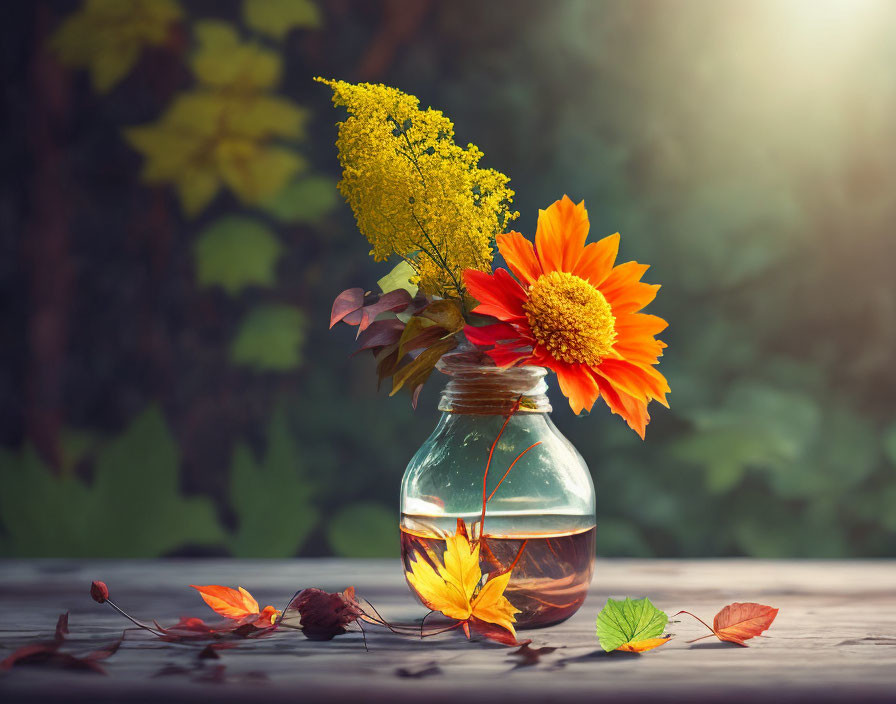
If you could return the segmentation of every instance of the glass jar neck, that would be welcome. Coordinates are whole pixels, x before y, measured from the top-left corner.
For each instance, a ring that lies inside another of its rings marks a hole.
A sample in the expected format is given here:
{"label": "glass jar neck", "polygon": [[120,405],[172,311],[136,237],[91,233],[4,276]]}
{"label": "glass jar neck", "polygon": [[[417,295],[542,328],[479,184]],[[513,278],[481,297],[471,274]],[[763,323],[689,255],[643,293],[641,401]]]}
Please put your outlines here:
{"label": "glass jar neck", "polygon": [[552,410],[547,396],[546,368],[534,366],[525,366],[510,368],[498,368],[488,357],[472,350],[463,350],[444,355],[435,367],[441,372],[451,378],[442,392],[438,409],[444,412],[462,414],[507,415],[519,400],[519,413],[547,413]]}

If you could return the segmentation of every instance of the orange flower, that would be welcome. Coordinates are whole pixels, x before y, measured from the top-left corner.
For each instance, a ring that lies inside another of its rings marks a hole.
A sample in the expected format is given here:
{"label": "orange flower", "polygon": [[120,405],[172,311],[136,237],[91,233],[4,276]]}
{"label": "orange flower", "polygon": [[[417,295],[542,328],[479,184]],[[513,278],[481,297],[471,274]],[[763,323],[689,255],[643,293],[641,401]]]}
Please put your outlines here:
{"label": "orange flower", "polygon": [[514,276],[502,268],[490,274],[467,268],[464,278],[469,292],[480,304],[473,312],[496,318],[501,322],[480,327],[465,326],[465,333],[470,343],[491,348],[486,351],[499,367],[529,364],[548,367],[557,374],[560,387],[575,413],[590,410],[599,396],[643,438],[649,418],[646,405],[653,399],[668,407],[665,395],[670,390],[665,378],[655,367],[666,345],[653,337],[668,326],[662,318],[638,312],[653,300],[659,287],[639,281],[649,267],[632,261],[614,266],[620,238],[618,233],[586,246],[589,223],[584,201],[576,205],[566,196],[539,213],[534,245],[517,231],[497,236],[497,246]]}

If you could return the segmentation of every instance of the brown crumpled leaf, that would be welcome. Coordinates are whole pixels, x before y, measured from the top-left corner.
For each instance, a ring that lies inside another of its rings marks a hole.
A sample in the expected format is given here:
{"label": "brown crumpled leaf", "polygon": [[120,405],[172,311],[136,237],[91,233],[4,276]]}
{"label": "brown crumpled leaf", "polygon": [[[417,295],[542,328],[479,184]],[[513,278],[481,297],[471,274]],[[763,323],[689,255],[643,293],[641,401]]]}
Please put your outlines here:
{"label": "brown crumpled leaf", "polygon": [[307,588],[298,593],[289,604],[287,611],[294,609],[300,614],[300,627],[306,637],[312,640],[329,640],[338,635],[346,633],[346,626],[365,616],[364,612],[356,599],[354,588],[349,586],[344,592],[330,593],[317,588]]}

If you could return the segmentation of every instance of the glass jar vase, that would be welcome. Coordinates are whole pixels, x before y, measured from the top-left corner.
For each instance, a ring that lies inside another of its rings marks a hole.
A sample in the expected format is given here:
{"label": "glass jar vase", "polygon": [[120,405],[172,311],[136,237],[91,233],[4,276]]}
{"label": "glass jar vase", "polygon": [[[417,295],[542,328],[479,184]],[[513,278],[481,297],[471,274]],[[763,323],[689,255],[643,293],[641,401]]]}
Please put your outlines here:
{"label": "glass jar vase", "polygon": [[[444,356],[436,368],[450,378],[440,400],[441,417],[435,429],[408,464],[401,484],[401,536],[402,556],[406,575],[414,552],[443,558],[446,536],[455,532],[458,518],[465,520],[472,539],[480,537],[483,496],[488,499],[480,550],[482,573],[508,568],[527,540],[504,594],[520,612],[515,616],[518,629],[554,625],[573,615],[583,604],[593,572],[595,555],[595,495],[592,480],[583,458],[551,422],[544,368],[527,366],[502,370],[474,351],[461,351]],[[483,483],[489,451],[499,434],[486,479]]]}

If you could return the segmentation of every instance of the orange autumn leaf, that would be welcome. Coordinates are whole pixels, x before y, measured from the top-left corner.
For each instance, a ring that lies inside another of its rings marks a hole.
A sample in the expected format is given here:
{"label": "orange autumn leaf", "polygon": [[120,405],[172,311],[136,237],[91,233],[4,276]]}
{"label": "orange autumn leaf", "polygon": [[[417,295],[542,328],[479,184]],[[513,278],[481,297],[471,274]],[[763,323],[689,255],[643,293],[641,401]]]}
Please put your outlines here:
{"label": "orange autumn leaf", "polygon": [[713,630],[717,637],[722,640],[745,645],[744,641],[759,635],[771,626],[779,609],[755,603],[733,603],[723,608],[714,618]]}
{"label": "orange autumn leaf", "polygon": [[746,646],[745,641],[761,634],[770,627],[778,612],[777,608],[751,602],[742,603],[736,602],[726,606],[718,612],[714,618],[712,627],[697,616],[687,611],[677,612],[690,615],[704,625],[720,640]]}
{"label": "orange autumn leaf", "polygon": [[650,638],[642,640],[626,643],[615,649],[625,652],[639,653],[654,649],[665,644],[671,639],[669,635],[664,637]]}
{"label": "orange autumn leaf", "polygon": [[240,587],[236,590],[228,587],[216,585],[209,585],[203,586],[189,585],[197,590],[202,598],[216,613],[231,619],[241,619],[251,616],[255,616],[273,623],[280,612],[272,606],[268,605],[260,612],[258,603],[246,589]]}

